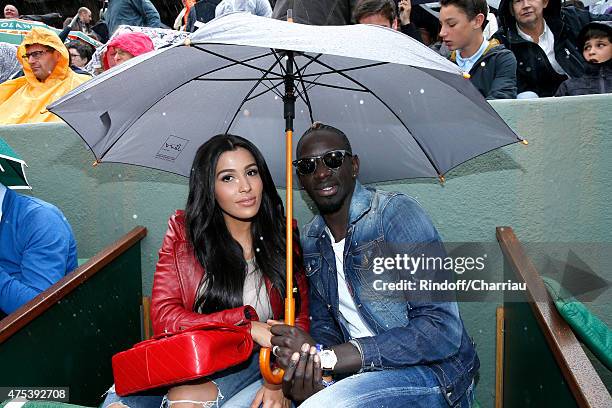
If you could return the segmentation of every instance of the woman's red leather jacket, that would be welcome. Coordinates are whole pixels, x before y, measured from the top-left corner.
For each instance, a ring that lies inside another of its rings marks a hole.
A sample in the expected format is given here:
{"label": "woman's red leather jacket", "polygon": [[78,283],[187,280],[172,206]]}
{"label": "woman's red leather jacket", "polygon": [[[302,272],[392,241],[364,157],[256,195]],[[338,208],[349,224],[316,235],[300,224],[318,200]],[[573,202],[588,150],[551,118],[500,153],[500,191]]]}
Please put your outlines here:
{"label": "woman's red leather jacket", "polygon": [[[244,324],[250,326],[250,321],[259,319],[254,308],[248,305],[209,314],[203,314],[192,312],[199,284],[204,274],[204,269],[197,260],[186,235],[184,211],[178,210],[169,220],[169,226],[159,253],[159,260],[156,267],[154,278],[151,309],[154,334],[176,331],[199,324],[209,322],[219,322],[238,325]],[[308,289],[304,271],[301,269],[295,273],[300,299],[300,308],[299,313],[296,317],[296,326],[308,331],[309,327],[308,300]],[[280,320],[284,313],[284,297],[276,290],[270,291],[271,284],[268,279],[264,278],[270,299],[271,308],[275,319]]]}

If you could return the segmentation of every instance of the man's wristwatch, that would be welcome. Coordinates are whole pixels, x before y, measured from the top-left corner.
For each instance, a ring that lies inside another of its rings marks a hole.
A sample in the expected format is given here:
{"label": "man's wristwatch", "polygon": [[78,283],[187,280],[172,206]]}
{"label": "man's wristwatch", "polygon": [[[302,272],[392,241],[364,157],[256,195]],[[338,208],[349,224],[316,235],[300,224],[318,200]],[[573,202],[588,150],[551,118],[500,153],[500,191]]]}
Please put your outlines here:
{"label": "man's wristwatch", "polygon": [[329,372],[333,370],[338,361],[337,357],[333,349],[323,349],[319,354],[321,362],[321,367],[324,372],[327,371]]}

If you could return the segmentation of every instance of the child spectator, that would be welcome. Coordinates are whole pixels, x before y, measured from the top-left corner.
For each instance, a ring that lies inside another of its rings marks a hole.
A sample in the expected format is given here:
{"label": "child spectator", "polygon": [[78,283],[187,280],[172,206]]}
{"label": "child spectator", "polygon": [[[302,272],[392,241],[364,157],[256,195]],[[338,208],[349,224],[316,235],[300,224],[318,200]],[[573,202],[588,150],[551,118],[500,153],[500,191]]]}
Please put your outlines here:
{"label": "child spectator", "polygon": [[517,63],[514,55],[495,39],[487,40],[482,32],[487,21],[488,7],[486,0],[440,0],[441,7],[439,17],[441,26],[440,37],[451,52],[450,60],[458,65],[463,72],[469,73],[471,81],[486,99],[516,99],[517,91],[516,71]]}
{"label": "child spectator", "polygon": [[571,78],[563,82],[558,89],[555,96],[573,96],[591,94],[595,94],[612,93],[612,22],[608,21],[596,21],[586,25],[580,32],[578,45],[583,51],[583,55],[586,62],[584,75],[577,78]]}

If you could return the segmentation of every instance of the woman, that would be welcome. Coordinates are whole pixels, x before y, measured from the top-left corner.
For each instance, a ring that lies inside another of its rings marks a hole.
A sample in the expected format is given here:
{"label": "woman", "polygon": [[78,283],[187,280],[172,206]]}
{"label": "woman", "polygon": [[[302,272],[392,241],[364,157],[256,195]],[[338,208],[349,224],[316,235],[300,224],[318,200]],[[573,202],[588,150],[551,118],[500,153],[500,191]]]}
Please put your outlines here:
{"label": "woman", "polygon": [[137,56],[154,50],[155,48],[151,38],[145,34],[140,32],[126,32],[115,37],[107,43],[107,49],[103,56],[103,64],[104,70],[108,70],[114,66],[119,65]]}
{"label": "woman", "polygon": [[[154,278],[152,298],[152,320],[155,334],[171,332],[206,322],[221,322],[249,327],[254,343],[263,347],[271,347],[269,319],[283,319],[283,295],[285,291],[285,218],[282,203],[262,155],[252,143],[238,136],[219,134],[200,147],[194,160],[190,177],[188,198],[185,211],[178,211],[170,218],[168,230],[161,248]],[[284,398],[280,387],[265,383],[261,377],[258,364],[258,352],[254,351],[253,355],[244,363],[197,382],[171,388],[166,397],[169,406],[176,408],[196,408],[221,406],[248,407],[255,401],[257,406],[263,402],[275,407],[289,406],[290,402]],[[307,291],[300,253],[296,251],[294,258],[294,267],[299,295],[297,301],[296,325],[309,330]]]}

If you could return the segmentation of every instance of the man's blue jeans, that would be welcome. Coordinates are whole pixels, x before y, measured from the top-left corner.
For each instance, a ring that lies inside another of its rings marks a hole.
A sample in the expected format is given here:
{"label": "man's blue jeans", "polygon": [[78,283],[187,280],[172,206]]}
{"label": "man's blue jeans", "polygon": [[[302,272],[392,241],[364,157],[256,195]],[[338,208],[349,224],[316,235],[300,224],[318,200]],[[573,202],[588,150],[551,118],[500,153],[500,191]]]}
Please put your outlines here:
{"label": "man's blue jeans", "polygon": [[[323,407],[344,408],[415,408],[450,407],[443,394],[438,381],[431,369],[425,366],[413,366],[407,368],[368,372],[353,375],[343,379],[312,396],[298,407],[303,408],[319,408]],[[472,406],[473,400],[473,384],[453,408],[468,408]]]}

